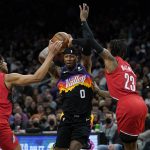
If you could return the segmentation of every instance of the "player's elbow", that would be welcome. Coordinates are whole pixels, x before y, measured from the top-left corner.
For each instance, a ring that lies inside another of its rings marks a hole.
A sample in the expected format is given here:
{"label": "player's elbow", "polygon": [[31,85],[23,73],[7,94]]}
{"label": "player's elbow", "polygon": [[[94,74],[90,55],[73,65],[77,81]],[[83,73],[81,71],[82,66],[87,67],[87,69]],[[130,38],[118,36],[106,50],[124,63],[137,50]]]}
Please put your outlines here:
{"label": "player's elbow", "polygon": [[45,49],[41,51],[38,58],[41,64],[42,63],[43,63],[46,58],[48,54],[48,47],[45,48]]}
{"label": "player's elbow", "polygon": [[43,63],[45,59],[42,55],[41,52],[38,57],[39,62],[42,64]]}

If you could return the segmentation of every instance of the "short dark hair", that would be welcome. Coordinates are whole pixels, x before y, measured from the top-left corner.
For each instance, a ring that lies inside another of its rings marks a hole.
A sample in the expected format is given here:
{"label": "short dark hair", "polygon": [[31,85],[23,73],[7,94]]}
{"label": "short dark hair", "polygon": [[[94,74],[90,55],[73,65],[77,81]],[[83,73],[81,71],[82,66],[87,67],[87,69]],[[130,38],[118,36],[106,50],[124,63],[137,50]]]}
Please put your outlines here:
{"label": "short dark hair", "polygon": [[125,40],[126,39],[113,39],[115,40],[111,40],[109,44],[111,50],[111,54],[114,56],[119,56],[123,58],[125,58],[127,53],[127,44]]}
{"label": "short dark hair", "polygon": [[63,53],[66,54],[70,54],[77,55],[77,49],[76,51],[75,47],[69,47],[71,48],[66,48]]}

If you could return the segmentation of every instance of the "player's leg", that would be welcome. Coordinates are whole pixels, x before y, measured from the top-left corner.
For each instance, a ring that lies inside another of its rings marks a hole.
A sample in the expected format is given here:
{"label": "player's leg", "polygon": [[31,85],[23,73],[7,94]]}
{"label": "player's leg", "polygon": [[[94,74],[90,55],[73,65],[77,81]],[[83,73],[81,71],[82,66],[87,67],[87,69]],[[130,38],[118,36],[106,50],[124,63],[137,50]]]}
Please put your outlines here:
{"label": "player's leg", "polygon": [[78,141],[76,140],[72,140],[70,146],[69,150],[80,150],[81,149],[83,145]]}
{"label": "player's leg", "polygon": [[79,120],[81,119],[78,119],[77,123],[74,123],[73,128],[72,134],[71,141],[70,145],[69,150],[80,150],[83,146],[84,145],[86,144],[84,143],[88,143],[91,129],[90,126],[90,120],[86,121],[86,118],[82,118],[84,119]]}
{"label": "player's leg", "polygon": [[8,130],[7,133],[5,129],[4,133],[1,129],[0,145],[0,146],[2,149],[3,150],[21,150],[20,144],[19,144],[18,140],[11,130]]}
{"label": "player's leg", "polygon": [[14,150],[21,150],[21,147],[19,143]]}
{"label": "player's leg", "polygon": [[128,135],[124,133],[120,132],[120,135],[119,135],[124,145],[124,149],[127,150],[137,150],[137,140],[138,136],[134,136]]}
{"label": "player's leg", "polygon": [[72,133],[71,128],[72,127],[68,124],[69,122],[66,118],[65,120],[63,116],[62,118],[58,128],[56,142],[54,148],[54,150],[68,150],[70,144],[71,138],[71,131]]}
{"label": "player's leg", "polygon": [[146,116],[147,112],[147,108],[145,104],[143,99],[140,97],[135,95],[133,96],[131,95],[130,97],[130,95],[124,99],[119,100],[118,104],[117,105],[116,117],[117,117],[118,130],[121,138],[124,144],[125,150],[137,150],[137,145],[136,143],[138,135],[142,132],[143,132]]}

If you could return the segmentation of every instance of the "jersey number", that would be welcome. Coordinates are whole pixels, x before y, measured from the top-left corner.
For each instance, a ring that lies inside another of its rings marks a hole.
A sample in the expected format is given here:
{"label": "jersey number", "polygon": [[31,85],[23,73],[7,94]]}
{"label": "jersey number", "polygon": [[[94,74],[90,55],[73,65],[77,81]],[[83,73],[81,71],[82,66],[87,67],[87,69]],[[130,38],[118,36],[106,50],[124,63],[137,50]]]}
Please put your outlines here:
{"label": "jersey number", "polygon": [[81,89],[83,90],[80,90],[80,96],[81,98],[85,98],[85,90]]}
{"label": "jersey number", "polygon": [[128,74],[129,73],[125,73],[125,75],[124,76],[126,80],[125,85],[125,89],[129,90],[134,91],[136,90],[135,85],[135,81],[133,76]]}

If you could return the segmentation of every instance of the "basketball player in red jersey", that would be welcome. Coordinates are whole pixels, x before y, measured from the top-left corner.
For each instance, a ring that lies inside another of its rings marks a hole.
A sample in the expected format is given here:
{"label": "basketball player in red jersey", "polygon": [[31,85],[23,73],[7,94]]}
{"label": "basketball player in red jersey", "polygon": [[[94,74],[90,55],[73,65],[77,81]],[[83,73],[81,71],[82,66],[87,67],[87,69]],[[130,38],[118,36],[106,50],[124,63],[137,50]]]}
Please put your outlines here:
{"label": "basketball player in red jersey", "polygon": [[47,73],[52,60],[59,50],[61,49],[62,43],[63,42],[59,41],[49,45],[49,53],[47,57],[44,62],[38,70],[33,74],[28,75],[24,75],[16,73],[12,73],[8,74],[8,71],[7,64],[4,60],[2,56],[0,54],[0,148],[2,148],[2,150],[21,150],[21,147],[17,139],[11,130],[8,120],[10,115],[12,111],[12,104],[10,100],[9,101],[8,96],[13,85],[25,85],[38,82],[42,80],[45,76]]}
{"label": "basketball player in red jersey", "polygon": [[[95,49],[99,55],[104,61],[105,67],[105,74],[107,82],[107,84],[109,92],[106,92],[99,90],[99,94],[103,96],[107,96],[109,95],[117,100],[118,100],[116,114],[118,126],[118,130],[120,137],[122,140],[124,144],[125,150],[137,150],[137,145],[136,143],[138,135],[144,130],[144,126],[147,112],[147,108],[142,97],[137,94],[136,89],[136,76],[129,64],[122,58],[125,56],[126,50],[127,48],[125,43],[124,40],[111,40],[107,49],[103,48],[93,37],[94,36],[87,36],[86,38],[82,39],[75,39],[70,42],[70,45],[75,44],[79,44],[82,46],[88,46],[91,48]],[[83,7],[79,6],[80,8],[80,17],[82,17],[81,22],[82,20],[82,28],[88,33],[85,35],[91,35],[91,31],[92,32],[87,23],[86,20],[88,18],[89,8],[87,4],[83,4]]]}

